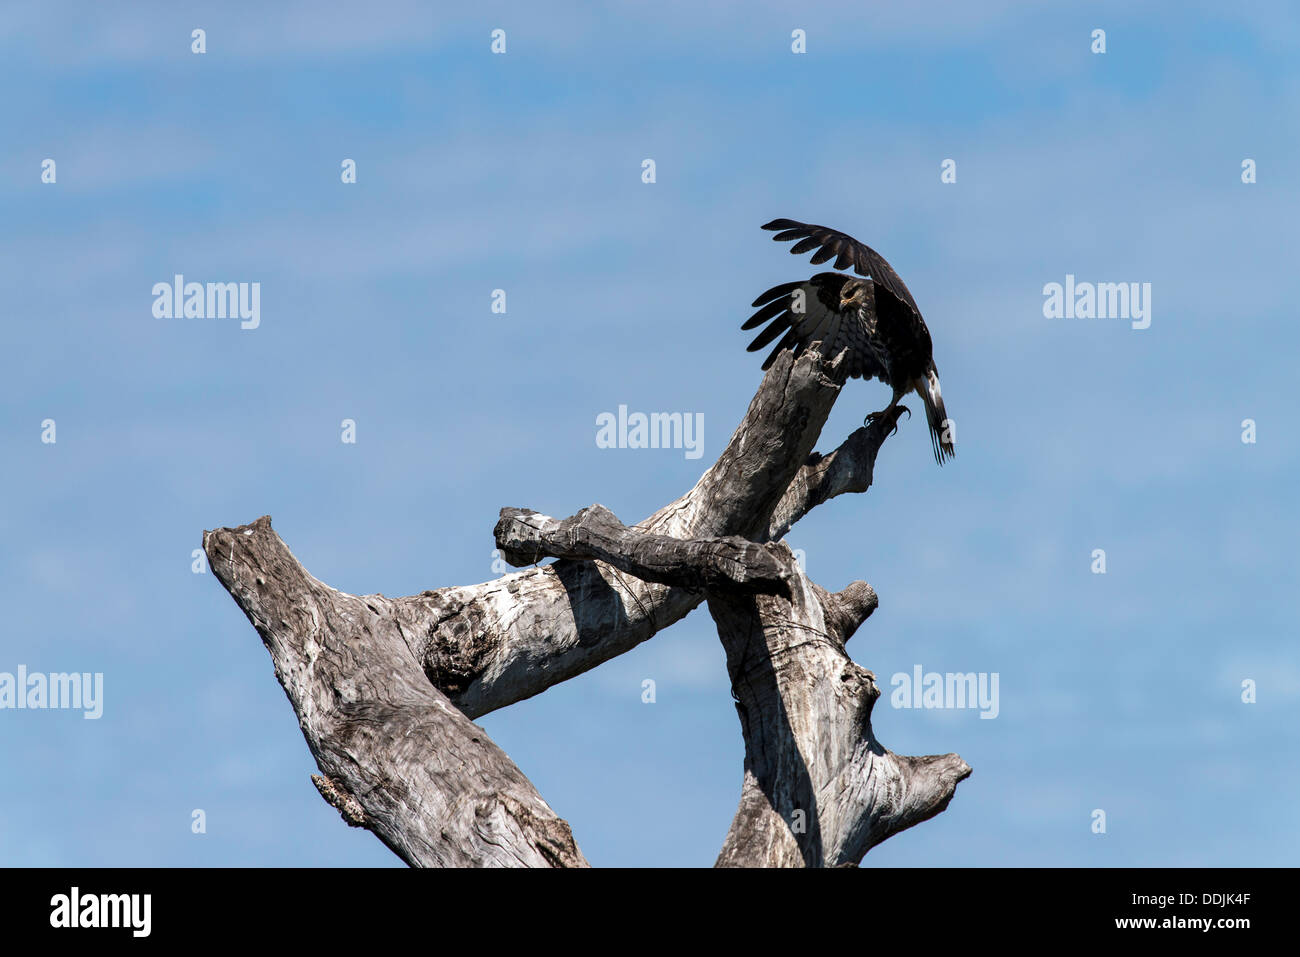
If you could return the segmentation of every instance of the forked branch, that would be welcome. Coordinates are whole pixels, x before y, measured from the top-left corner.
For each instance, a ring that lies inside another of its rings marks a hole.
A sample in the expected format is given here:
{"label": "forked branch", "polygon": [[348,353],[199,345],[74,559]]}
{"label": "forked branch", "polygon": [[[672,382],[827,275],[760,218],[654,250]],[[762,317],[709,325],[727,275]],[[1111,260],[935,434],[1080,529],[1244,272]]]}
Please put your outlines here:
{"label": "forked branch", "polygon": [[942,810],[969,769],[956,755],[904,758],[880,747],[871,730],[870,711],[879,693],[872,675],[848,659],[843,645],[876,606],[875,592],[860,581],[833,595],[808,580],[780,539],[806,512],[836,495],[870,487],[877,452],[895,423],[883,418],[857,431],[825,457],[812,451],[843,382],[841,360],[826,363],[813,351],[796,360],[786,351],[770,368],[739,427],[717,461],[688,493],[633,527],[597,504],[561,521],[523,509],[504,509],[495,531],[501,553],[514,564],[559,559],[478,585],[449,587],[404,598],[345,595],[312,578],[271,528],[269,518],[203,535],[210,566],[261,635],[321,772],[314,783],[349,824],[368,828],[412,865],[586,866],[570,831],[522,773],[470,718],[529,697],[631,649],[707,600],[726,651],[746,745],[745,778],[739,810],[717,862],[722,865],[815,865],[855,863],[873,844]]}

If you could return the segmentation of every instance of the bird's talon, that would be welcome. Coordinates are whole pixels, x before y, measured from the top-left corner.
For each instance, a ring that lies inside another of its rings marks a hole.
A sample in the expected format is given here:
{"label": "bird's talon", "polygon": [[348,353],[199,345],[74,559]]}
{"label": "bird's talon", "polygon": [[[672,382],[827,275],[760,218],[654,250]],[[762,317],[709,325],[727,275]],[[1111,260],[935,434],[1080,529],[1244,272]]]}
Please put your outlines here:
{"label": "bird's talon", "polygon": [[877,419],[884,419],[885,416],[891,416],[893,420],[893,428],[889,430],[889,434],[897,433],[898,427],[898,417],[904,411],[911,420],[911,410],[905,406],[892,406],[876,412],[872,412],[866,418],[862,420],[862,425],[875,425]]}
{"label": "bird's talon", "polygon": [[906,412],[910,418],[911,414],[910,410],[907,406],[899,404],[886,409],[868,414],[864,420],[864,426],[872,425],[878,420],[888,416],[892,417],[893,423],[890,435],[896,433],[898,429],[898,423],[899,417],[902,412]]}

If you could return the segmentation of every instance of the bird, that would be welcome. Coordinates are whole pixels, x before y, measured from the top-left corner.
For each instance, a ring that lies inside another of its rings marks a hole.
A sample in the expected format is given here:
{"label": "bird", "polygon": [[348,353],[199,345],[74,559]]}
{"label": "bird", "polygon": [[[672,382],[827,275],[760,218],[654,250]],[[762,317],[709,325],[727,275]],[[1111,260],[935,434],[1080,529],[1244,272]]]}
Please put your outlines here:
{"label": "bird", "polygon": [[793,348],[795,356],[815,348],[828,360],[847,350],[844,369],[845,378],[877,379],[893,388],[892,400],[884,410],[867,415],[866,423],[891,415],[897,416],[901,398],[915,391],[924,404],[935,460],[941,465],[955,454],[953,436],[942,395],[930,333],[910,291],[889,263],[874,249],[837,230],[787,219],[776,219],[761,226],[779,242],[798,240],[789,252],[798,255],[816,249],[810,264],[817,265],[834,258],[833,269],[843,270],[851,266],[856,276],[840,272],[820,272],[805,280],[783,283],[762,293],[751,305],[759,310],[741,326],[747,331],[768,323],[747,348],[754,352],[782,337],[761,367],[766,371],[784,349]]}

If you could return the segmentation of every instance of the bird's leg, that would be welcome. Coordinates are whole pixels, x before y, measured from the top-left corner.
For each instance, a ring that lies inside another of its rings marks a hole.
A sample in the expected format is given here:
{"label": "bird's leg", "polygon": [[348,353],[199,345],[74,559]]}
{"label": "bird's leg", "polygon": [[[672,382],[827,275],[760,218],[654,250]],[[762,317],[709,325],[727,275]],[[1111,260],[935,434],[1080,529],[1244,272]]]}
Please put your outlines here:
{"label": "bird's leg", "polygon": [[906,392],[895,388],[892,400],[885,409],[871,413],[864,419],[864,425],[870,425],[880,419],[892,416],[893,422],[893,427],[890,434],[897,431],[898,416],[903,412],[907,412],[910,419],[910,408],[899,404],[900,400]]}

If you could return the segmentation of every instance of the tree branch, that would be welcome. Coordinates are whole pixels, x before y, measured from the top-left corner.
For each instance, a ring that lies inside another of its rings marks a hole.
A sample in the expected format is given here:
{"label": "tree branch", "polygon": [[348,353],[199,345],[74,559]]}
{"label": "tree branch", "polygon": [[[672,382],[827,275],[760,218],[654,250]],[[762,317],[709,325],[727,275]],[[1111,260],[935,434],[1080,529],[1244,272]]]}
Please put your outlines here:
{"label": "tree branch", "polygon": [[[429,678],[473,718],[536,694],[627,651],[684,617],[703,600],[697,591],[633,577],[604,562],[565,560],[515,573],[481,585],[445,588],[394,602],[392,606]],[[633,527],[644,532],[683,540],[739,536],[757,542],[772,540],[816,504],[810,496],[826,481],[811,452],[843,384],[842,357],[828,363],[817,352],[805,352],[796,360],[788,350],[775,360],[725,450],[689,492]],[[889,428],[879,422],[851,443],[854,462],[872,461]],[[790,497],[790,488],[797,475],[806,475],[804,498]],[[833,454],[844,462],[832,475],[848,474],[849,455]],[[773,516],[779,508],[783,517],[774,525]]]}
{"label": "tree branch", "polygon": [[689,613],[706,596],[724,646],[746,744],[745,780],[739,809],[718,860],[720,866],[853,864],[874,844],[941,811],[970,770],[957,755],[903,757],[883,749],[872,733],[869,715],[880,693],[873,676],[846,657],[845,643],[878,605],[874,589],[860,581],[833,595],[807,579],[780,538],[809,510],[837,495],[870,487],[877,452],[895,424],[897,413],[856,431],[829,456],[811,453],[843,382],[843,356],[828,363],[813,351],[796,358],[787,350],[774,362],[726,449],[689,492],[632,528],[598,504],[562,521],[522,509],[503,509],[495,534],[505,559],[518,565],[554,556],[558,561],[475,586],[449,587],[405,598],[343,594],[310,577],[263,518],[251,525],[204,533],[210,566],[263,638],[321,773],[312,780],[350,825],[368,828],[410,864],[586,867],[568,826],[545,803],[530,782],[470,718],[521,700],[623,653]]}
{"label": "tree branch", "polygon": [[890,413],[855,431],[836,449],[827,455],[813,454],[796,475],[774,510],[765,536],[766,540],[781,540],[793,525],[815,507],[838,495],[850,492],[866,492],[873,482],[875,458],[883,442],[895,429],[904,407],[896,405]]}
{"label": "tree branch", "polygon": [[506,560],[515,565],[532,564],[546,557],[579,560],[598,560],[646,582],[680,586],[689,589],[789,594],[789,584],[784,568],[763,546],[735,535],[716,539],[680,539],[626,528],[606,507],[596,504],[582,510],[568,519],[558,520],[527,509],[504,508],[494,532],[497,546]]}
{"label": "tree branch", "polygon": [[865,582],[856,582],[834,595],[807,580],[784,545],[787,570],[794,580],[793,599],[771,596],[709,595],[709,607],[724,647],[745,743],[745,772],[740,805],[717,861],[717,866],[840,866],[857,864],[873,845],[942,811],[971,770],[956,754],[919,757],[897,756],[878,743],[871,726],[871,712],[880,694],[874,674],[853,662],[843,650],[846,641],[877,605],[876,593]]}
{"label": "tree branch", "polygon": [[336,591],[310,576],[273,530],[266,515],[250,525],[204,532],[204,548],[212,570],[259,632],[323,777],[312,779],[349,824],[368,828],[407,863],[422,866],[587,866],[566,822],[556,816],[525,776],[485,734],[429,683],[381,596],[356,597]]}

